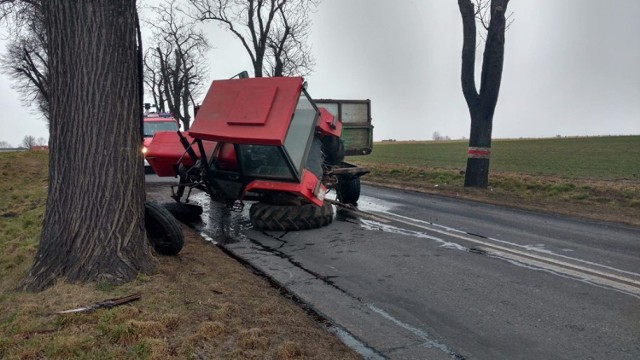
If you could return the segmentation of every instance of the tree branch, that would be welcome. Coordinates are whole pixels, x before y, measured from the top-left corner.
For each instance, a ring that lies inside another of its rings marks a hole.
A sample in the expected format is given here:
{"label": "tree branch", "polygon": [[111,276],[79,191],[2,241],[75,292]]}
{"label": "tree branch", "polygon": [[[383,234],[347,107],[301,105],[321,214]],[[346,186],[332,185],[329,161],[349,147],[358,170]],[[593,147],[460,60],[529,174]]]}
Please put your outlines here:
{"label": "tree branch", "polygon": [[466,101],[470,109],[474,108],[478,105],[479,97],[475,83],[476,28],[475,24],[476,18],[476,14],[473,3],[469,0],[457,0],[462,18],[463,26],[463,42],[462,55],[461,78],[462,90]]}
{"label": "tree branch", "polygon": [[486,109],[490,109],[490,114],[485,114],[488,116],[493,116],[493,112],[497,103],[501,83],[501,79],[503,70],[506,21],[505,15],[509,0],[493,0],[491,4],[491,18],[485,47],[481,77],[480,97],[482,102],[482,108]]}

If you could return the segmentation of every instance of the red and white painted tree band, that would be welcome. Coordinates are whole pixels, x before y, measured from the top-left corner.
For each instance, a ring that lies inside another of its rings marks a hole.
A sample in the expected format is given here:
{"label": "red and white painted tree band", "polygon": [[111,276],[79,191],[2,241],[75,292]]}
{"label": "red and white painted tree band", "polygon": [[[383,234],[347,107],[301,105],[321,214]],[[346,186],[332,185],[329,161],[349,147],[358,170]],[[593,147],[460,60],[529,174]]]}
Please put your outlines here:
{"label": "red and white painted tree band", "polygon": [[487,159],[489,158],[491,153],[491,149],[488,147],[469,147],[468,150],[468,158],[478,158]]}

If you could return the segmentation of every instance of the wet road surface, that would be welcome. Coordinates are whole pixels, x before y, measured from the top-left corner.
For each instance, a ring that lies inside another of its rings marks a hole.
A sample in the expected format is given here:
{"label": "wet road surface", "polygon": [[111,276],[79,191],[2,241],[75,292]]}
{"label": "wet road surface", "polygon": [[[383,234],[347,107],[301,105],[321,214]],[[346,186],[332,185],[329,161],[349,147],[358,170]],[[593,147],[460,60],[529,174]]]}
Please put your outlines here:
{"label": "wet road surface", "polygon": [[202,204],[208,213],[197,226],[204,236],[266,274],[335,324],[337,333],[366,358],[417,359],[588,359],[640,359],[640,229],[514,210],[505,208],[396,190],[364,187],[359,206],[366,214],[339,211],[331,226],[311,231],[291,232],[263,232],[252,229],[248,217],[248,206],[241,212],[233,212],[211,203],[203,193],[192,199]]}

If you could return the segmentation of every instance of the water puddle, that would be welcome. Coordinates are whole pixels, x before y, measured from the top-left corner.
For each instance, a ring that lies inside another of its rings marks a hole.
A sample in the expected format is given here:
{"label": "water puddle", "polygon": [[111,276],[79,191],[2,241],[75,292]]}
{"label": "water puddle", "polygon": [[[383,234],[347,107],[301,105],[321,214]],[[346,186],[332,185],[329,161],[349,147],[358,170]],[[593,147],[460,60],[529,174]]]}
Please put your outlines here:
{"label": "water puddle", "polygon": [[196,204],[202,206],[203,210],[200,220],[188,223],[194,229],[206,240],[216,245],[220,245],[229,244],[237,242],[245,237],[242,231],[252,226],[249,220],[249,206],[247,206],[241,211],[235,211],[230,209],[223,204],[212,201],[207,193],[200,193],[193,195],[190,199],[190,203]]}
{"label": "water puddle", "polygon": [[366,230],[377,231],[381,231],[394,234],[407,236],[430,240],[440,244],[440,246],[445,248],[466,251],[470,250],[466,247],[456,243],[447,241],[443,239],[425,234],[425,233],[417,231],[409,230],[386,224],[383,224],[372,220],[360,219],[362,228]]}
{"label": "water puddle", "polygon": [[368,196],[361,195],[357,206],[359,210],[371,212],[379,212],[384,213],[389,212],[394,209],[400,206],[400,204],[388,202],[383,200]]}

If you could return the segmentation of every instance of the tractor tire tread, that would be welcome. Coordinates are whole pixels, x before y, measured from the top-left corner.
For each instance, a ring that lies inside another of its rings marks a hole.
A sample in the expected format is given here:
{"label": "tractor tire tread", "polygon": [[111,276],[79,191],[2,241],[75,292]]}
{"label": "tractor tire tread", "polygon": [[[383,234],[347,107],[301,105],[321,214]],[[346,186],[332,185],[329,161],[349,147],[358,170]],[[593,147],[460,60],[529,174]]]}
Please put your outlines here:
{"label": "tractor tire tread", "polygon": [[274,205],[260,202],[252,205],[250,211],[250,217],[252,225],[261,230],[284,231],[292,231],[312,229],[318,228],[329,225],[333,219],[333,207],[327,201],[321,206],[317,206],[313,204],[295,205]]}
{"label": "tractor tire tread", "polygon": [[162,255],[175,255],[179,253],[184,244],[184,237],[181,226],[171,213],[161,205],[153,202],[145,202],[145,226],[148,238],[156,252]]}
{"label": "tractor tire tread", "polygon": [[357,177],[349,179],[341,179],[338,183],[336,190],[337,196],[339,201],[345,204],[357,205],[357,202],[359,199],[361,191],[361,186],[360,179]]}

